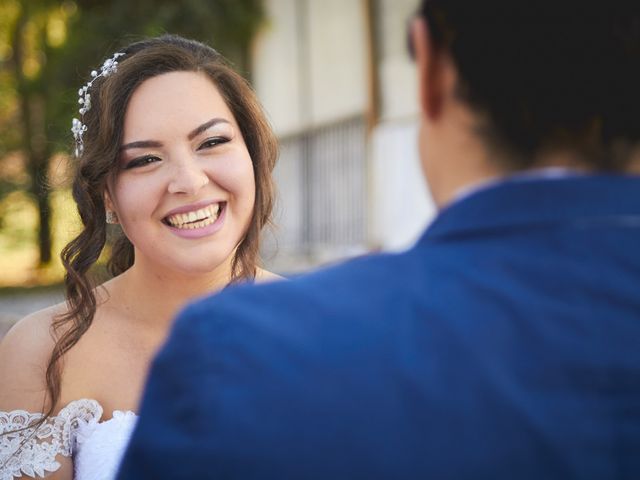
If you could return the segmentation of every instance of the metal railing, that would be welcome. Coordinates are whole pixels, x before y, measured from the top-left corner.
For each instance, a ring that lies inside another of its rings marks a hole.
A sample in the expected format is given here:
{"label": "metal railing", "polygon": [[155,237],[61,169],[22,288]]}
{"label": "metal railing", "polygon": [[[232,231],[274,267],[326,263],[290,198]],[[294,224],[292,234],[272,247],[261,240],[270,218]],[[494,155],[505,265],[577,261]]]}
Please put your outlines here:
{"label": "metal railing", "polygon": [[276,263],[299,262],[310,265],[336,259],[363,248],[367,237],[367,150],[365,122],[363,116],[357,116],[280,139],[280,158],[273,174],[278,188],[278,197],[274,216],[275,238],[267,236],[264,247],[267,259],[271,255]]}

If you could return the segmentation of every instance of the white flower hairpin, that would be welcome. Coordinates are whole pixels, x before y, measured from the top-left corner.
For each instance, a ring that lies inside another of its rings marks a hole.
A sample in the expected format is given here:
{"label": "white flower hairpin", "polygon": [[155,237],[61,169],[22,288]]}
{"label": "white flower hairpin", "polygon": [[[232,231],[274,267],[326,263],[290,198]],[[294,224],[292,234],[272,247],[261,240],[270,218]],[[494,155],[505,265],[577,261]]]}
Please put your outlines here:
{"label": "white flower hairpin", "polygon": [[101,77],[106,77],[116,72],[118,63],[117,59],[126,54],[118,52],[104,62],[99,72],[94,69],[91,73],[91,80],[85,85],[78,90],[79,99],[78,102],[81,105],[79,109],[80,119],[72,118],[72,126],[71,130],[75,140],[75,157],[78,158],[82,155],[84,149],[83,138],[83,134],[87,131],[87,127],[84,123],[84,114],[91,109],[91,95],[89,91],[94,82]]}

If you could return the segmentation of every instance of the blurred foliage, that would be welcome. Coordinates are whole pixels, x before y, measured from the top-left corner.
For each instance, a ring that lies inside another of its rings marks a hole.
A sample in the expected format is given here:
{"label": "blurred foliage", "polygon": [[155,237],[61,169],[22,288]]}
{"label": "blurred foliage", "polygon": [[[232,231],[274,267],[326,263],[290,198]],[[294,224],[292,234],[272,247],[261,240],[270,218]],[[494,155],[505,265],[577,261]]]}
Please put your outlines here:
{"label": "blurred foliage", "polygon": [[8,210],[7,201],[18,192],[35,206],[34,234],[21,240],[36,242],[39,252],[33,262],[43,267],[49,263],[53,247],[51,223],[51,159],[62,152],[67,154],[71,143],[70,122],[77,110],[77,88],[87,80],[89,72],[120,47],[135,40],[168,32],[184,35],[210,44],[234,63],[240,73],[249,76],[249,54],[251,41],[264,20],[262,0],[108,0],[0,0],[0,227],[6,237]]}

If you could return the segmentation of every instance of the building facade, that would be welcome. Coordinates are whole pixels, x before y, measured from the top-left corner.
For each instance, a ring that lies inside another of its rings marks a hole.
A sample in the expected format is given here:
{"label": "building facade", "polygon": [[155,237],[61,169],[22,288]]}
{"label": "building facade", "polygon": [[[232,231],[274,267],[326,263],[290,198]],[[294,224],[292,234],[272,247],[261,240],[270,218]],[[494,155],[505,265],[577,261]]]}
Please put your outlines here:
{"label": "building facade", "polygon": [[253,58],[253,77],[254,85],[280,140],[281,151],[275,175],[279,196],[274,217],[276,228],[266,239],[265,254],[268,265],[280,271],[287,271],[325,263],[373,250],[397,250],[410,247],[434,213],[420,170],[416,139],[418,114],[415,72],[406,50],[406,25],[416,6],[416,0],[266,0],[270,22],[256,40]]}

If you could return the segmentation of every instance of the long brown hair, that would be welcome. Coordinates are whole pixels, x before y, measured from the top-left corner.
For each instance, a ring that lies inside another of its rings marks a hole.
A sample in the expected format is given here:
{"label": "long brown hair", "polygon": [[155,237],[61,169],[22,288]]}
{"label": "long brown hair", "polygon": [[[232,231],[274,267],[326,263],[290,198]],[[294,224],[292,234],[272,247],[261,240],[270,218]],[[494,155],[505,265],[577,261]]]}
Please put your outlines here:
{"label": "long brown hair", "polygon": [[134,90],[144,81],[160,74],[177,71],[199,72],[208,76],[217,88],[236,119],[252,160],[256,191],[254,207],[248,230],[233,256],[230,283],[254,278],[259,261],[259,243],[261,231],[270,221],[274,191],[271,174],[277,157],[277,142],[255,94],[247,82],[229,66],[225,59],[211,48],[201,43],[170,34],[134,43],[120,51],[126,54],[119,58],[117,72],[98,79],[91,85],[91,108],[82,119],[87,128],[83,138],[84,149],[78,161],[72,191],[83,226],[82,232],[63,249],[61,256],[66,271],[65,282],[68,311],[54,319],[52,327],[56,341],[46,371],[47,406],[45,417],[52,415],[60,398],[61,370],[60,360],[79,340],[92,323],[97,307],[94,282],[88,272],[99,258],[106,246],[110,247],[110,257],[107,265],[111,275],[116,276],[131,267],[134,261],[133,245],[121,231],[108,236],[105,215],[104,194],[107,186],[117,173],[117,158],[122,140],[125,111]]}

